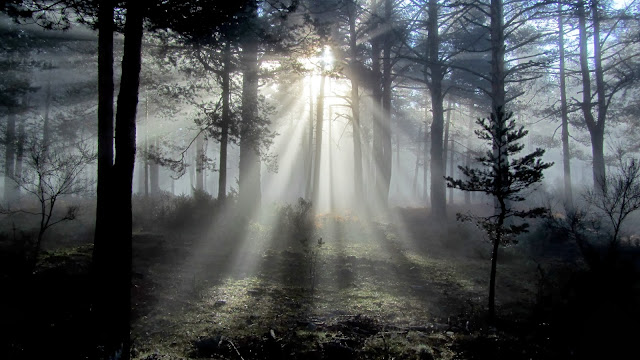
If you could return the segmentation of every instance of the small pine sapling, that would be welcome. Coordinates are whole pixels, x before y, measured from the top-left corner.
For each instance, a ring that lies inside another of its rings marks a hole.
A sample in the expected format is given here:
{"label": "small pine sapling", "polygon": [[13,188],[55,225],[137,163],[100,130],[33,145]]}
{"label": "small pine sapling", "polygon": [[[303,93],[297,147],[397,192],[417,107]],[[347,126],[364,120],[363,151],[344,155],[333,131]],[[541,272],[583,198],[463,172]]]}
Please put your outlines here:
{"label": "small pine sapling", "polygon": [[514,236],[527,231],[528,225],[525,221],[518,224],[505,220],[513,218],[534,218],[544,216],[548,211],[541,207],[525,209],[512,207],[512,203],[525,201],[524,191],[543,179],[543,171],[554,164],[542,162],[541,158],[545,151],[539,148],[527,155],[520,157],[514,157],[524,149],[524,145],[519,142],[529,132],[522,127],[517,128],[512,113],[507,113],[498,107],[489,119],[479,119],[475,122],[482,128],[475,131],[479,139],[487,142],[490,148],[484,155],[478,156],[476,160],[480,167],[458,166],[465,179],[456,179],[446,176],[447,186],[465,191],[483,192],[494,197],[496,210],[493,215],[483,217],[458,213],[457,218],[462,221],[473,220],[485,230],[492,244],[491,268],[489,290],[489,321],[495,321],[495,285],[498,251],[499,245],[505,245],[514,241]]}

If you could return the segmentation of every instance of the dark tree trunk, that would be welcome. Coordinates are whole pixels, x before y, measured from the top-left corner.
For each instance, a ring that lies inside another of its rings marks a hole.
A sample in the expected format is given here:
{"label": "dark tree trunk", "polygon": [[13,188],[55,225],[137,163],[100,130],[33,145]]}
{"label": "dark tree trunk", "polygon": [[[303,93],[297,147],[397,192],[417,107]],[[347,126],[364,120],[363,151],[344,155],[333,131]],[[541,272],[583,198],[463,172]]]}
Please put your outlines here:
{"label": "dark tree trunk", "polygon": [[98,348],[102,348],[104,353],[96,354],[98,358],[106,358],[120,349],[122,340],[120,330],[112,321],[112,317],[117,315],[119,309],[113,308],[113,302],[118,299],[114,296],[116,289],[120,284],[112,276],[113,257],[118,255],[117,250],[113,245],[113,235],[115,215],[113,200],[113,164],[114,110],[113,31],[114,3],[108,0],[99,2],[98,29],[99,34],[98,43],[98,133],[97,190],[96,219],[93,256],[94,288],[93,299],[94,321],[96,328],[96,344]]}
{"label": "dark tree trunk", "polygon": [[417,186],[419,168],[422,158],[422,163],[424,163],[423,156],[422,143],[423,145],[423,134],[422,136],[423,128],[421,123],[419,130],[417,138],[418,140],[417,144],[416,157],[412,187],[412,192],[413,198],[418,199],[419,197]]}
{"label": "dark tree trunk", "polygon": [[45,102],[45,112],[43,122],[43,145],[46,149],[50,142],[51,133],[50,135],[51,130],[50,119],[51,95],[51,84],[49,81],[47,84]]}
{"label": "dark tree trunk", "polygon": [[[20,179],[22,177],[24,152],[25,140],[26,135],[25,132],[25,120],[19,122],[18,129],[16,145],[16,159],[15,166],[14,175],[16,179]],[[20,188],[16,188],[16,192],[18,193],[20,192]]]}
{"label": "dark tree trunk", "polygon": [[431,212],[433,217],[440,218],[446,218],[446,186],[444,178],[445,172],[444,152],[443,148],[444,114],[443,103],[444,99],[443,92],[442,81],[444,74],[444,70],[439,61],[439,49],[440,41],[438,31],[438,4],[436,0],[430,0],[428,8],[429,15],[428,19],[427,57],[428,61],[425,70],[425,77],[428,75],[427,83],[431,94],[432,116],[431,133],[431,149],[430,153],[431,157]]}
{"label": "dark tree trunk", "polygon": [[199,134],[196,139],[196,149],[195,160],[196,168],[195,166],[196,178],[196,184],[195,189],[198,191],[204,191],[204,160],[203,162],[205,156],[204,151],[204,134]]}
{"label": "dark tree trunk", "polygon": [[231,86],[230,82],[231,72],[231,51],[230,42],[227,41],[224,52],[222,78],[222,123],[220,147],[220,160],[219,171],[218,194],[218,199],[222,201],[226,198],[227,168],[227,159],[229,131],[229,126],[231,122],[231,113],[230,106]]}
{"label": "dark tree trunk", "polygon": [[[454,165],[455,160],[454,153],[455,155],[454,147],[455,147],[454,143],[453,134],[451,134],[450,139],[450,158],[449,173],[452,178],[454,177],[455,170]],[[454,202],[453,197],[453,188],[449,188],[449,197],[448,202],[451,206]]]}
{"label": "dark tree trunk", "polygon": [[[159,174],[160,166],[156,161],[152,160],[149,164],[149,186],[151,195],[156,195],[160,192],[159,179]],[[158,151],[159,143],[157,136],[153,136],[152,143],[151,147],[153,152]]]}
{"label": "dark tree trunk", "polygon": [[605,91],[604,71],[602,65],[602,46],[600,38],[600,25],[599,0],[593,0],[592,5],[593,29],[594,55],[594,68],[596,80],[596,87],[598,111],[597,115],[596,134],[599,138],[599,143],[593,146],[594,153],[593,155],[594,179],[602,181],[606,178],[606,171],[604,155],[604,135],[605,123],[608,109]]}
{"label": "dark tree trunk", "polygon": [[320,176],[322,148],[322,138],[324,111],[324,94],[326,77],[323,73],[321,77],[318,97],[316,105],[317,109],[316,110],[315,145],[314,173],[313,180],[313,190],[312,203],[317,207],[319,203],[320,193]]}
{"label": "dark tree trunk", "polygon": [[392,79],[391,46],[393,41],[391,28],[393,0],[385,0],[385,24],[389,30],[385,35],[383,45],[383,62],[382,105],[382,117],[381,121],[382,139],[382,155],[380,173],[381,171],[381,183],[379,197],[380,195],[381,205],[385,210],[388,206],[388,200],[391,177],[392,165],[391,113]]}
{"label": "dark tree trunk", "polygon": [[501,199],[499,199],[500,207],[497,224],[497,230],[493,241],[490,276],[488,307],[488,317],[490,322],[494,323],[496,318],[495,305],[495,296],[496,278],[497,268],[498,252],[499,246],[502,240],[502,229],[504,222],[504,215],[506,212],[506,207],[505,202]]}
{"label": "dark tree trunk", "polygon": [[361,204],[363,183],[362,162],[361,132],[360,119],[359,79],[357,71],[358,61],[357,35],[356,28],[356,10],[354,2],[350,2],[349,27],[349,36],[351,63],[351,99],[352,121],[352,127],[354,147],[354,196],[355,204]]}
{"label": "dark tree trunk", "polygon": [[313,128],[314,130],[313,122],[314,118],[313,113],[314,113],[313,92],[312,83],[310,80],[309,87],[310,90],[309,95],[309,116],[308,131],[306,148],[305,171],[306,180],[305,193],[305,199],[312,200],[313,174]]}
{"label": "dark tree trunk", "polygon": [[505,86],[505,66],[504,62],[505,52],[504,21],[504,8],[502,0],[491,0],[490,36],[491,40],[491,89],[492,107],[493,111],[499,108],[503,109],[506,103]]}
{"label": "dark tree trunk", "polygon": [[255,127],[258,120],[258,42],[254,34],[248,34],[243,42],[242,51],[243,75],[242,104],[242,119],[240,141],[239,182],[239,203],[242,210],[250,212],[252,208],[259,207],[261,202],[260,175],[260,159],[258,151],[259,143],[259,136]]}
{"label": "dark tree trunk", "polygon": [[[592,101],[591,80],[589,64],[588,45],[588,39],[586,27],[586,22],[585,3],[581,1],[577,4],[578,10],[579,44],[580,52],[580,63],[583,89],[582,87],[583,100],[581,106],[585,122],[590,134],[592,145],[593,167],[593,180],[596,190],[601,189],[598,185],[605,176],[604,147],[604,121],[597,121],[592,113],[593,107]],[[597,16],[594,20],[594,39],[599,39],[599,26],[596,26]],[[599,113],[598,120],[605,120],[600,113],[604,113],[606,109],[598,109]],[[599,57],[597,52],[601,47],[594,47],[595,59]],[[600,105],[600,97],[598,97],[598,105]],[[597,82],[599,76],[597,75]],[[598,72],[596,67],[596,73]]]}
{"label": "dark tree trunk", "polygon": [[4,196],[5,201],[9,206],[14,199],[16,183],[14,179],[15,171],[15,134],[16,116],[14,108],[9,108],[8,111],[6,132],[5,133],[5,151]]}
{"label": "dark tree trunk", "polygon": [[446,111],[447,115],[445,123],[444,135],[443,144],[443,173],[446,174],[447,172],[447,160],[449,159],[449,155],[448,155],[450,147],[449,148],[450,132],[450,126],[452,109],[451,105],[451,101],[449,101],[447,107]]}
{"label": "dark tree trunk", "polygon": [[[104,209],[102,214],[97,214],[97,220],[102,226],[96,229],[96,240],[101,239],[94,249],[94,258],[97,262],[97,273],[99,287],[97,305],[99,334],[99,343],[103,348],[102,358],[115,358],[130,359],[130,302],[132,247],[132,209],[131,204],[133,175],[136,147],[136,112],[138,101],[139,79],[141,64],[141,48],[143,28],[143,4],[139,2],[129,2],[126,15],[124,53],[122,63],[122,75],[117,107],[115,144],[116,148],[116,156],[112,171],[110,179],[112,187],[107,194],[112,198],[111,206]],[[101,105],[108,107],[114,104],[107,101],[113,98],[112,87],[112,66],[113,52],[108,50],[112,45],[112,34],[113,6],[107,3],[102,3],[100,14],[101,24],[100,35],[106,35],[102,40],[100,49],[105,61],[101,63],[100,83],[105,87],[101,89]],[[100,119],[109,122],[108,116],[114,110],[103,109]],[[112,136],[108,131],[113,128],[104,124],[102,136]],[[108,164],[108,155],[102,159]]]}
{"label": "dark tree trunk", "polygon": [[564,32],[562,3],[560,0],[558,4],[559,56],[560,70],[559,69],[560,83],[561,111],[562,131],[563,170],[564,178],[564,200],[566,205],[569,209],[573,209],[573,199],[570,160],[571,158],[569,144],[568,114],[567,103],[565,71],[565,53]]}
{"label": "dark tree trunk", "polygon": [[142,165],[143,165],[143,180],[142,178],[143,186],[143,192],[145,197],[149,197],[149,168],[150,164],[149,159],[148,129],[149,125],[148,118],[148,92],[146,92],[145,107],[145,125],[144,148],[144,157]]}

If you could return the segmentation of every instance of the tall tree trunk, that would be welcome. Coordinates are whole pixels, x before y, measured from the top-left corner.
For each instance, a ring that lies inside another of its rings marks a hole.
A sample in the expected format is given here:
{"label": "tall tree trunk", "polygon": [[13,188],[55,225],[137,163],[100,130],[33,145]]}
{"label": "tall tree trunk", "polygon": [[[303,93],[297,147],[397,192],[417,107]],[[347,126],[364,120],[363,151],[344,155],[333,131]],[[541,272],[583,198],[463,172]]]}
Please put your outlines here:
{"label": "tall tree trunk", "polygon": [[132,244],[132,187],[136,148],[136,114],[138,99],[144,12],[144,4],[140,2],[128,2],[125,28],[124,33],[125,37],[120,90],[117,102],[115,145],[116,155],[113,167],[113,210],[117,209],[113,215],[113,236],[108,243],[110,257],[105,269],[109,274],[102,285],[107,289],[109,301],[108,305],[109,321],[104,325],[109,332],[105,347],[108,357],[115,358],[117,353],[121,352],[121,359],[130,359],[130,331]]}
{"label": "tall tree trunk", "polygon": [[[22,177],[24,152],[25,140],[26,135],[25,132],[25,120],[19,122],[18,129],[16,145],[16,158],[14,175],[16,179],[20,179]],[[16,192],[18,193],[20,192],[20,188],[16,188]]]}
{"label": "tall tree trunk", "polygon": [[309,113],[308,132],[306,148],[305,171],[306,184],[305,189],[305,199],[312,200],[313,172],[313,128],[314,130],[313,122],[314,118],[313,114],[314,110],[313,95],[313,84],[311,80],[309,83]]}
{"label": "tall tree trunk", "polygon": [[362,164],[361,130],[360,121],[359,79],[357,70],[358,62],[357,34],[356,29],[356,14],[355,1],[350,1],[349,28],[349,34],[351,65],[351,93],[352,127],[354,147],[354,196],[355,204],[361,204],[363,183]]}
{"label": "tall tree trunk", "polygon": [[383,82],[382,87],[383,91],[382,96],[382,119],[381,123],[382,133],[382,152],[383,154],[381,171],[382,181],[380,191],[381,203],[382,207],[386,209],[388,205],[389,190],[391,178],[392,166],[391,116],[392,74],[391,49],[393,38],[393,32],[391,29],[391,21],[393,6],[393,0],[385,0],[385,24],[388,29],[385,35],[383,45]]}
{"label": "tall tree trunk", "polygon": [[115,247],[112,246],[115,214],[113,202],[113,146],[114,126],[113,121],[114,109],[113,32],[114,2],[109,0],[99,2],[98,27],[98,137],[97,160],[97,192],[96,215],[92,269],[94,277],[93,299],[94,321],[96,325],[96,348],[103,347],[105,354],[96,354],[96,357],[105,358],[116,351],[120,346],[120,335],[117,328],[111,321],[112,317],[117,315],[117,309],[112,307],[113,301],[117,299],[112,286],[117,286],[117,281],[111,277],[110,267],[113,263],[113,256],[117,256]]}
{"label": "tall tree trunk", "polygon": [[227,159],[229,131],[229,127],[231,120],[230,100],[231,92],[231,86],[230,82],[231,72],[231,51],[230,42],[227,41],[224,52],[222,78],[222,123],[220,147],[220,160],[219,171],[218,194],[218,200],[224,201],[226,197],[227,167]]}
{"label": "tall tree trunk", "polygon": [[503,109],[506,103],[505,86],[505,62],[504,64],[505,52],[504,21],[504,9],[503,0],[491,0],[490,21],[491,55],[491,89],[492,111],[499,108]]}
{"label": "tall tree trunk", "polygon": [[[422,201],[426,208],[429,203],[429,198],[428,176],[428,172],[431,168],[431,163],[429,159],[428,152],[430,153],[431,149],[429,146],[429,142],[431,137],[432,136],[428,130],[429,126],[428,120],[430,112],[428,106],[425,106],[425,121],[423,137],[424,144],[423,145],[423,177],[422,181],[423,185],[422,190]],[[431,114],[433,118],[433,114],[431,113]]]}
{"label": "tall tree trunk", "polygon": [[[159,164],[155,161],[151,160],[149,164],[149,186],[151,195],[156,195],[160,192],[159,179],[159,172],[160,168]],[[158,139],[156,134],[152,139],[151,151],[158,151],[159,143]]]}
{"label": "tall tree trunk", "polygon": [[150,166],[149,157],[149,145],[148,132],[149,124],[148,117],[149,119],[148,112],[148,91],[145,92],[146,97],[145,102],[145,124],[144,147],[144,151],[143,168],[144,166],[143,173],[143,186],[144,196],[147,197],[149,196],[149,164]]}
{"label": "tall tree trunk", "polygon": [[15,171],[15,131],[16,119],[15,108],[10,107],[8,110],[7,125],[5,135],[5,150],[4,195],[5,202],[10,206],[14,199],[16,183],[14,179]]}
{"label": "tall tree trunk", "polygon": [[452,108],[452,103],[453,102],[449,101],[447,107],[447,116],[445,122],[444,136],[443,145],[443,173],[446,174],[447,172],[447,163],[449,147],[449,139],[451,118]]}
{"label": "tall tree trunk", "polygon": [[604,71],[602,64],[602,46],[600,38],[600,25],[599,0],[593,0],[592,5],[593,31],[594,55],[594,69],[596,80],[596,88],[598,111],[596,128],[599,136],[602,141],[598,148],[594,147],[597,151],[594,154],[593,162],[594,170],[594,178],[603,181],[606,177],[604,153],[604,135],[605,123],[608,109],[605,91]]}
{"label": "tall tree trunk", "polygon": [[439,218],[446,218],[446,184],[444,179],[445,173],[444,153],[443,149],[444,113],[443,104],[444,98],[443,94],[442,81],[444,74],[444,68],[440,65],[439,52],[440,41],[438,31],[438,2],[435,0],[429,0],[428,9],[429,16],[428,17],[427,60],[425,70],[425,77],[428,77],[428,84],[431,96],[432,114],[431,137],[431,202],[432,216]]}
{"label": "tall tree trunk", "polygon": [[201,133],[197,136],[196,141],[195,167],[196,177],[196,184],[195,189],[198,191],[204,191],[204,156],[205,158],[204,149],[204,134]]}
{"label": "tall tree trunk", "polygon": [[[421,123],[419,130],[417,138],[418,140],[417,144],[416,157],[412,187],[412,192],[413,198],[418,199],[419,195],[417,190],[417,186],[419,167],[421,160],[423,156],[422,151],[423,137],[422,132],[424,131]],[[424,159],[422,162],[424,163]]]}
{"label": "tall tree trunk", "polygon": [[506,205],[503,199],[499,199],[499,211],[497,223],[497,229],[492,245],[491,269],[490,272],[489,297],[488,302],[488,317],[490,322],[494,323],[496,318],[495,305],[495,290],[497,269],[498,253],[499,246],[502,240],[502,230],[504,222],[504,215],[506,212]]}
{"label": "tall tree trunk", "polygon": [[50,140],[50,135],[51,130],[50,119],[51,95],[51,84],[50,79],[47,84],[45,99],[45,111],[43,125],[43,145],[45,148],[49,146]]}
{"label": "tall tree trunk", "polygon": [[313,192],[312,201],[317,210],[318,209],[320,193],[320,176],[322,148],[322,138],[324,111],[324,95],[326,76],[322,74],[320,82],[319,92],[316,105],[317,109],[316,110],[315,143],[314,175],[313,178]]}
{"label": "tall tree trunk", "polygon": [[[243,211],[251,211],[251,208],[259,207],[261,202],[260,175],[260,159],[258,151],[259,143],[259,135],[254,127],[256,125],[258,116],[258,42],[254,34],[247,34],[243,41],[242,52],[243,74],[242,103],[242,119],[240,141],[239,180],[239,204]],[[253,9],[252,17],[256,17],[257,9]],[[254,23],[250,19],[248,23]]]}
{"label": "tall tree trunk", "polygon": [[[582,87],[583,100],[580,105],[583,113],[585,123],[590,134],[592,146],[593,166],[593,178],[594,186],[599,192],[601,180],[605,178],[604,146],[604,122],[597,122],[592,112],[593,108],[592,100],[591,81],[588,53],[588,39],[586,27],[586,18],[585,5],[584,1],[579,1],[577,6],[578,14],[579,40],[580,63],[583,89]],[[597,16],[594,20],[594,39],[599,39],[598,29],[600,28],[595,26]],[[600,46],[594,46],[594,53],[600,49]],[[598,109],[600,113],[603,109]],[[594,58],[598,57],[596,53]],[[595,41],[599,44],[599,40]],[[597,104],[600,105],[600,100]]]}
{"label": "tall tree trunk", "polygon": [[[450,139],[450,159],[449,172],[451,177],[453,178],[454,176],[455,171],[454,164],[454,153],[455,155],[454,146],[455,148],[453,134],[451,134]],[[454,202],[453,195],[453,187],[449,188],[449,197],[448,202],[451,206]]]}
{"label": "tall tree trunk", "polygon": [[573,209],[573,199],[570,160],[571,158],[569,144],[568,114],[567,103],[565,71],[565,52],[563,16],[562,1],[558,1],[558,21],[559,41],[559,64],[560,68],[559,72],[560,80],[561,115],[562,129],[562,141],[563,163],[564,187],[564,198],[565,204],[569,209]]}

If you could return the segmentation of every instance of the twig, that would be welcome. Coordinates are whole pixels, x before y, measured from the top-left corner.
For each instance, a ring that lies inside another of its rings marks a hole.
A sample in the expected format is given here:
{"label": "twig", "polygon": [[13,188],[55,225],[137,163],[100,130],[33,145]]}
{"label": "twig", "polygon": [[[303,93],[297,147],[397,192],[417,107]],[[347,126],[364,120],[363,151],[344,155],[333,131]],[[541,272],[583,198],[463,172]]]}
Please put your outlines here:
{"label": "twig", "polygon": [[228,342],[233,348],[241,360],[245,360],[244,359],[239,351],[232,341],[229,339],[227,339]]}

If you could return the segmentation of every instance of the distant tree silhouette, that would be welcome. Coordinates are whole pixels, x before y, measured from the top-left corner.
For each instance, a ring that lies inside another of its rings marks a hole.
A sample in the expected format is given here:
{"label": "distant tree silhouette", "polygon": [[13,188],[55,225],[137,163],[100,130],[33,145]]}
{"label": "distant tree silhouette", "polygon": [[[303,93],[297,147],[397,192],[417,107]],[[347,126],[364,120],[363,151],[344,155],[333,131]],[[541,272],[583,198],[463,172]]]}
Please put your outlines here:
{"label": "distant tree silhouette", "polygon": [[495,197],[497,209],[493,215],[482,217],[469,214],[458,214],[457,218],[462,221],[469,220],[475,220],[486,232],[493,246],[492,251],[489,296],[489,321],[495,320],[495,285],[498,251],[499,245],[505,245],[514,241],[514,236],[527,231],[528,224],[524,222],[516,225],[512,222],[506,223],[506,219],[516,217],[523,219],[544,216],[547,212],[545,208],[540,207],[524,209],[508,206],[512,203],[525,201],[524,191],[543,179],[543,171],[554,164],[542,162],[541,158],[545,151],[539,148],[527,155],[518,158],[514,157],[523,150],[524,145],[518,142],[529,133],[522,127],[517,128],[512,113],[505,113],[503,109],[498,106],[488,119],[479,119],[475,122],[482,128],[475,131],[479,139],[486,141],[490,147],[485,154],[475,159],[482,167],[458,166],[465,178],[465,180],[446,177],[447,186],[466,191],[484,192]]}

